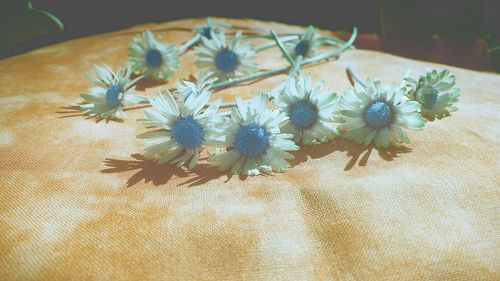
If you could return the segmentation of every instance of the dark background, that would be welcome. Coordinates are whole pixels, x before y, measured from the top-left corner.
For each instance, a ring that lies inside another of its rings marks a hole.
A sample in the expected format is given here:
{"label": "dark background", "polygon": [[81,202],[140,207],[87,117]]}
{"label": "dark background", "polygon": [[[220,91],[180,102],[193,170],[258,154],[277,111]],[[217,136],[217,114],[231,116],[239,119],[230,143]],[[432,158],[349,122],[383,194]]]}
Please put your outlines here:
{"label": "dark background", "polygon": [[442,62],[476,69],[491,70],[496,68],[500,33],[499,0],[373,0],[369,1],[355,0],[339,0],[321,1],[317,0],[287,1],[256,0],[244,1],[216,0],[197,1],[191,0],[165,1],[143,0],[139,1],[97,0],[78,1],[74,0],[32,0],[33,6],[49,12],[61,20],[64,25],[63,32],[44,14],[45,22],[40,19],[35,20],[31,17],[41,13],[30,10],[26,13],[28,1],[18,0],[1,0],[0,17],[0,41],[0,58],[10,56],[52,43],[103,32],[111,31],[146,22],[158,22],[190,17],[219,16],[223,17],[264,19],[294,24],[307,25],[312,24],[325,29],[349,31],[355,25],[361,34],[356,43],[358,47],[385,51],[405,56]]}

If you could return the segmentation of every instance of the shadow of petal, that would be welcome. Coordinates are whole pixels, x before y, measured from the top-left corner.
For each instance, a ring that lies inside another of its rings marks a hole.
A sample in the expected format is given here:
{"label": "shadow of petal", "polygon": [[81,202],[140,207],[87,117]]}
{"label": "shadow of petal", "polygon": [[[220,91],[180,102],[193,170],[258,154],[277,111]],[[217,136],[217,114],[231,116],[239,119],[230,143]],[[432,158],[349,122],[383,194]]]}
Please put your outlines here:
{"label": "shadow of petal", "polygon": [[130,156],[135,160],[105,159],[104,164],[108,167],[100,171],[102,173],[122,173],[130,171],[137,171],[127,180],[127,187],[133,186],[142,181],[146,183],[152,182],[151,183],[156,186],[162,185],[168,183],[174,176],[177,178],[187,177],[189,173],[183,169],[171,164],[158,164],[151,160],[145,158],[140,154],[137,153]]}

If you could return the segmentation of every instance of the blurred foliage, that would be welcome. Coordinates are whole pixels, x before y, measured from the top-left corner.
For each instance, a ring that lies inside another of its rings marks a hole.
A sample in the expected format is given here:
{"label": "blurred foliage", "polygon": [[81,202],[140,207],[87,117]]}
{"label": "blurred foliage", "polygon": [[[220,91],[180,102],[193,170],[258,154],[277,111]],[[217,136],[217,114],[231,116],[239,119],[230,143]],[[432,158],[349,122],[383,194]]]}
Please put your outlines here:
{"label": "blurred foliage", "polygon": [[489,51],[490,61],[492,66],[496,72],[500,72],[500,46],[496,46],[496,47],[489,49]]}
{"label": "blurred foliage", "polygon": [[448,12],[443,19],[444,23],[444,27],[443,36],[450,38],[454,38],[460,40],[473,40],[479,38],[486,39],[484,15],[485,15],[485,0],[457,0],[457,3],[463,8],[464,15],[460,16],[452,12]]}
{"label": "blurred foliage", "polygon": [[416,1],[410,0],[379,0],[379,30],[382,35],[405,37],[411,36],[412,37],[430,37],[434,33],[434,29],[423,10],[419,6]]}
{"label": "blurred foliage", "polygon": [[0,0],[3,2],[0,11],[0,50],[5,50],[28,42],[36,38],[59,32],[60,32],[64,29],[64,25],[57,17],[46,11],[38,9],[34,7],[31,0],[26,1],[14,0]]}
{"label": "blurred foliage", "polygon": [[[485,10],[487,7],[485,0],[455,0],[454,8],[460,8],[460,13],[450,8],[445,14],[439,24],[432,24],[428,17],[429,10],[424,10],[417,0],[379,0],[379,30],[382,35],[405,37],[412,37],[413,39],[428,38],[436,34],[449,39],[461,42],[471,42],[478,39],[484,40],[490,45],[499,43],[492,41],[486,28],[485,15]],[[500,46],[490,46],[489,51],[490,63],[495,71],[500,72]],[[433,9],[430,5],[427,9]]]}
{"label": "blurred foliage", "polygon": [[[492,2],[497,0],[441,0],[437,1],[425,0],[378,0],[379,31],[382,35],[399,38],[404,37],[409,38],[416,42],[421,39],[428,39],[437,34],[442,37],[463,43],[472,42],[477,39],[482,39],[490,45],[489,55],[492,67],[500,73],[500,51],[499,40],[490,38],[491,31],[487,30],[488,10],[493,8]],[[62,22],[54,15],[46,11],[34,7],[31,0],[0,0],[2,3],[0,9],[0,58],[10,50],[10,54],[14,54],[56,41],[73,36],[82,36],[73,29],[68,33],[60,34],[64,27]],[[218,6],[225,7],[229,4],[221,0]],[[186,14],[193,13],[193,7],[187,7]],[[71,17],[76,10],[70,10],[65,17]],[[68,7],[61,4],[55,3],[52,7]],[[247,6],[262,5],[257,2]],[[141,13],[140,9],[131,13]],[[216,0],[213,5],[216,12]],[[204,10],[197,12],[205,13],[208,11]],[[436,13],[439,19],[436,23]],[[60,14],[66,10],[59,10]],[[89,24],[89,28],[96,28]],[[354,9],[351,13],[357,13]],[[162,17],[155,20],[162,20]],[[275,12],[270,12],[276,16]]]}

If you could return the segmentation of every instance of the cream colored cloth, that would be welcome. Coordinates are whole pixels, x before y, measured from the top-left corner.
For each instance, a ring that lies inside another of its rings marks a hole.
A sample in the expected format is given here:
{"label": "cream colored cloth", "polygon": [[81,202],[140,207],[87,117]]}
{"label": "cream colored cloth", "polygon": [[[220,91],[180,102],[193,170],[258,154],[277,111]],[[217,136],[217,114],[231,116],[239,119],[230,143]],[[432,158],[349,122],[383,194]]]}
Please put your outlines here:
{"label": "cream colored cloth", "polygon": [[[402,149],[373,150],[343,140],[311,147],[304,147],[296,153],[292,168],[287,173],[245,178],[218,173],[203,162],[192,172],[166,165],[156,165],[139,157],[145,145],[134,136],[147,130],[134,121],[142,116],[142,110],[127,111],[129,118],[123,122],[99,122],[73,115],[68,107],[81,101],[79,95],[91,86],[84,76],[96,64],[121,65],[127,57],[127,47],[133,35],[148,27],[164,35],[164,40],[180,44],[191,37],[192,33],[175,29],[200,24],[204,20],[184,20],[162,24],[148,24],[116,32],[74,40],[38,49],[0,62],[0,280],[392,280],[500,280],[500,206],[499,153],[500,75],[449,67],[462,91],[458,112],[447,118],[427,124],[423,132],[409,132],[411,144]],[[315,81],[324,79],[328,87],[340,93],[349,85],[345,72],[346,66],[353,65],[362,76],[380,77],[384,83],[398,83],[408,68],[416,75],[431,67],[445,67],[371,51],[349,50],[338,60],[304,68],[303,73],[312,73]],[[178,80],[200,72],[194,65],[194,54],[190,52],[182,57],[182,67],[168,84],[144,83],[139,85],[138,94],[151,96]],[[283,75],[215,93],[228,101],[239,95],[247,97],[275,86],[283,79]],[[258,54],[260,68],[269,69],[287,64],[275,48]],[[247,20],[230,22],[251,26],[272,27],[281,32],[305,29],[278,24]]]}

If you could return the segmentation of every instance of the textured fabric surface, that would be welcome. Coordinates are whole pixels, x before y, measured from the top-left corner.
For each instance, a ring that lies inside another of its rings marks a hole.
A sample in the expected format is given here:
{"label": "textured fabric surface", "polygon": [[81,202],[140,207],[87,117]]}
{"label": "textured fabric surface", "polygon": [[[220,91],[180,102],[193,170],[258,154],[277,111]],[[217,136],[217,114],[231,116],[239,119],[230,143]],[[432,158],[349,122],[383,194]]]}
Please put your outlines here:
{"label": "textured fabric surface", "polygon": [[[137,26],[126,30],[65,42],[0,61],[0,280],[174,280],[178,279],[233,280],[496,280],[500,279],[500,199],[499,148],[500,76],[450,67],[462,91],[458,112],[441,121],[428,123],[423,132],[409,132],[411,144],[401,149],[375,150],[342,140],[299,150],[288,173],[245,178],[218,173],[204,162],[191,172],[168,165],[156,165],[140,157],[144,144],[134,136],[146,130],[134,120],[142,116],[142,110],[127,111],[129,118],[123,122],[96,122],[73,113],[71,107],[80,101],[79,95],[91,86],[84,76],[94,64],[105,63],[117,68],[127,58],[127,47],[133,35],[145,28],[164,29],[164,39],[180,44],[192,35],[176,28],[199,24],[203,20],[184,20],[175,22]],[[312,72],[315,81],[323,78],[331,89],[341,93],[349,84],[344,70],[351,63],[362,76],[380,77],[385,83],[398,83],[408,68],[417,74],[429,67],[444,67],[371,51],[349,50],[338,60],[305,68],[304,73]],[[158,90],[200,71],[194,67],[194,53],[182,57],[181,68],[168,84],[148,82],[139,84],[138,94],[153,96]],[[228,102],[238,95],[246,97],[274,86],[283,79],[284,75],[217,92]],[[260,67],[267,69],[287,65],[276,48],[258,54]],[[297,27],[248,20],[235,22],[242,25],[272,26],[279,31],[304,30]]]}

